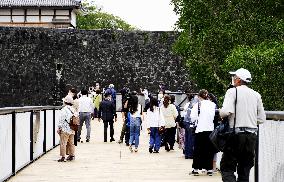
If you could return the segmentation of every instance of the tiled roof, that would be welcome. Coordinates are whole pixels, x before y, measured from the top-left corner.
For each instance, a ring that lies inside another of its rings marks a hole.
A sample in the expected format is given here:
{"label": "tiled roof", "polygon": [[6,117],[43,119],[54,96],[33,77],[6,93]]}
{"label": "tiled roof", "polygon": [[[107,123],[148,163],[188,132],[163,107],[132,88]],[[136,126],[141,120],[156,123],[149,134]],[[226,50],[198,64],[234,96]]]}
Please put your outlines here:
{"label": "tiled roof", "polygon": [[0,0],[0,7],[67,7],[72,7],[79,6],[80,2],[80,0]]}

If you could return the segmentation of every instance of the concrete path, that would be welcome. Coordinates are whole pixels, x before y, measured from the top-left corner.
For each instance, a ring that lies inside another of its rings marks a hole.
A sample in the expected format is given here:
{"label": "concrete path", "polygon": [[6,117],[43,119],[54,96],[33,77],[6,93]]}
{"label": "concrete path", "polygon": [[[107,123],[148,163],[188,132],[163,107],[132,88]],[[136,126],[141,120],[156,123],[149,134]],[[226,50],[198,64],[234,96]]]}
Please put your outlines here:
{"label": "concrete path", "polygon": [[[212,176],[208,176],[204,173],[199,176],[188,175],[191,170],[192,160],[190,159],[185,160],[183,157],[182,152],[176,145],[174,151],[166,152],[162,147],[159,154],[150,154],[148,151],[148,142],[149,138],[144,127],[140,137],[141,141],[138,153],[130,153],[129,148],[122,144],[116,143],[119,137],[122,124],[119,114],[119,120],[115,124],[115,137],[116,141],[111,143],[110,142],[106,143],[103,142],[103,123],[100,123],[96,120],[92,122],[92,131],[90,143],[79,143],[76,149],[76,160],[72,162],[59,163],[56,161],[59,157],[59,147],[49,152],[34,163],[27,167],[9,180],[13,182],[49,181],[55,182],[72,181],[121,182],[137,182],[141,181],[176,182],[188,181],[197,182],[222,182],[220,174],[215,174]],[[85,135],[85,126],[83,129],[83,138]]]}

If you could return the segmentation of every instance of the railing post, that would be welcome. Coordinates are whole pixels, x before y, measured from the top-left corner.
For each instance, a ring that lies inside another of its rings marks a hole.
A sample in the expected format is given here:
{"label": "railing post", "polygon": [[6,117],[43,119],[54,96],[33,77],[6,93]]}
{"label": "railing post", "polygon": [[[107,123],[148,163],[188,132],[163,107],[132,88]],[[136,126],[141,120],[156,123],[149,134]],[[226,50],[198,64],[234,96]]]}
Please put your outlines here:
{"label": "railing post", "polygon": [[258,166],[259,162],[259,127],[258,125],[257,138],[255,152],[255,171],[254,169],[255,175],[255,182],[258,182],[259,180],[258,176],[259,174],[259,164]]}
{"label": "railing post", "polygon": [[53,147],[55,147],[55,134],[56,136],[55,130],[56,126],[55,125],[55,112],[56,114],[55,109],[53,109]]}
{"label": "railing post", "polygon": [[43,145],[43,153],[46,153],[46,110],[44,110],[44,132]]}
{"label": "railing post", "polygon": [[30,161],[33,161],[33,151],[34,153],[33,148],[33,141],[34,143],[33,138],[33,122],[34,118],[33,120],[34,111],[32,110],[30,114]]}
{"label": "railing post", "polygon": [[15,170],[16,162],[16,115],[15,111],[13,112],[12,113],[12,175],[15,175],[16,173],[16,168]]}

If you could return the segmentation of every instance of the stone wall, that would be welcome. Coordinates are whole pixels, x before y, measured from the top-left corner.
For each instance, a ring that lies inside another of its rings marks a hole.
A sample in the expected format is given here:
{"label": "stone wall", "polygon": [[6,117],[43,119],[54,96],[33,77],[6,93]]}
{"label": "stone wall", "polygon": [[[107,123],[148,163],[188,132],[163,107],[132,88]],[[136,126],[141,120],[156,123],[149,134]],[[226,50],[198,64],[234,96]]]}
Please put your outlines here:
{"label": "stone wall", "polygon": [[172,46],[177,36],[175,32],[151,32],[135,31],[131,32],[102,30],[96,30],[90,31],[66,29],[22,28],[8,28],[0,27],[0,90],[0,107],[32,105],[52,105],[61,103],[61,99],[65,94],[69,87],[74,86],[78,89],[87,88],[96,82],[100,82],[102,86],[106,86],[112,82],[118,91],[126,84],[131,90],[146,86],[152,91],[157,91],[159,83],[164,82],[167,86],[169,90],[185,89],[191,86],[187,73],[183,67],[181,59],[172,53]]}

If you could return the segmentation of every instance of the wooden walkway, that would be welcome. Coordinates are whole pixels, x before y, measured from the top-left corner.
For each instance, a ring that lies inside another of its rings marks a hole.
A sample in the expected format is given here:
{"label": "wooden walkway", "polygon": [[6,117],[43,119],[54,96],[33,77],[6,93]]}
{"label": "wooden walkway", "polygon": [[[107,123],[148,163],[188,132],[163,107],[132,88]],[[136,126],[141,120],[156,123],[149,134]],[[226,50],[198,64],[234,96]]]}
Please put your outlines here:
{"label": "wooden walkway", "polygon": [[[17,182],[46,181],[58,182],[69,181],[94,181],[98,182],[102,181],[111,182],[143,182],[147,181],[176,182],[188,181],[199,182],[222,182],[220,174],[215,174],[212,176],[208,176],[204,173],[199,176],[188,175],[191,170],[192,160],[183,158],[182,151],[178,149],[176,144],[174,151],[166,152],[162,147],[159,154],[150,154],[148,151],[148,142],[149,138],[144,127],[140,137],[140,145],[138,153],[130,153],[129,148],[122,144],[116,143],[119,137],[122,124],[120,114],[119,117],[118,122],[115,123],[115,137],[116,141],[111,143],[110,142],[106,143],[103,142],[103,123],[100,123],[96,120],[92,122],[91,140],[90,143],[79,143],[76,149],[76,160],[71,162],[58,163],[56,160],[59,158],[59,146],[49,152],[38,160],[18,173],[15,177],[13,177],[8,181]],[[85,127],[84,127],[82,136],[85,137]]]}

